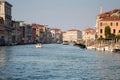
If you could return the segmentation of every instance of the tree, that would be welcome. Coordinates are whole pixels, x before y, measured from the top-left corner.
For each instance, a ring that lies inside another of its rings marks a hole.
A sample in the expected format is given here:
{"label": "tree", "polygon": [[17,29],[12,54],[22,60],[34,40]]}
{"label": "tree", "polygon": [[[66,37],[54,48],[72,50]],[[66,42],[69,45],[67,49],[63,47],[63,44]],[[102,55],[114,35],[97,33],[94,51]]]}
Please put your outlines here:
{"label": "tree", "polygon": [[109,39],[111,34],[111,30],[109,26],[106,26],[105,29],[105,38],[108,39]]}
{"label": "tree", "polygon": [[112,35],[111,33],[109,37],[114,40],[116,37],[116,35],[112,33]]}
{"label": "tree", "polygon": [[116,39],[119,40],[120,39],[120,35],[116,35]]}

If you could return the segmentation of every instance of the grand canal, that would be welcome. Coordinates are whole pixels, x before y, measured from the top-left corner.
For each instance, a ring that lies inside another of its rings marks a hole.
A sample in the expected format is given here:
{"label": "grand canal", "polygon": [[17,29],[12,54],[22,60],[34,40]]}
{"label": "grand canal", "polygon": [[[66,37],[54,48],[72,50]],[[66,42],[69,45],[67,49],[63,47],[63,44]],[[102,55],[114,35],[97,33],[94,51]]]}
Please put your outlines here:
{"label": "grand canal", "polygon": [[35,45],[23,45],[4,47],[0,47],[0,80],[120,80],[120,53],[107,53],[99,52],[94,50],[90,50],[82,49],[81,48],[70,45],[54,44],[44,44],[42,48],[35,48]]}

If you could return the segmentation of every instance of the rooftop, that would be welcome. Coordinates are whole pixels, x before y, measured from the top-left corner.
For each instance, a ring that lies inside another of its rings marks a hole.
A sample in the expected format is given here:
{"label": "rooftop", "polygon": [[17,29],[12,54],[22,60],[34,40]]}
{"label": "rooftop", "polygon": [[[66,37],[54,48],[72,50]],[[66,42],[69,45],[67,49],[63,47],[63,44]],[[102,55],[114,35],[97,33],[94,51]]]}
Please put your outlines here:
{"label": "rooftop", "polygon": [[77,29],[69,29],[71,30],[67,30],[70,31],[81,31]]}
{"label": "rooftop", "polygon": [[120,20],[120,9],[115,9],[110,11],[109,11],[98,15],[100,20],[102,21],[103,20],[107,21]]}
{"label": "rooftop", "polygon": [[86,34],[87,33],[93,34],[97,31],[95,29],[91,28],[87,28],[83,30]]}

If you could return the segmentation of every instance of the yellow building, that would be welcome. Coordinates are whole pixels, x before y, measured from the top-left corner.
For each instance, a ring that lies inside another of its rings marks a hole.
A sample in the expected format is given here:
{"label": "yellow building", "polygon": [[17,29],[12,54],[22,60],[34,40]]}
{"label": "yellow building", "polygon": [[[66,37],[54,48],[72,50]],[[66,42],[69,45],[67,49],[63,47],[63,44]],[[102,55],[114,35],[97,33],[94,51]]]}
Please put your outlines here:
{"label": "yellow building", "polygon": [[104,13],[102,13],[98,15],[97,14],[96,25],[97,31],[96,29],[97,33],[97,37],[100,38],[105,38],[105,27],[108,26],[109,26],[111,30],[111,34],[112,33],[116,35],[120,34],[120,9],[115,9]]}

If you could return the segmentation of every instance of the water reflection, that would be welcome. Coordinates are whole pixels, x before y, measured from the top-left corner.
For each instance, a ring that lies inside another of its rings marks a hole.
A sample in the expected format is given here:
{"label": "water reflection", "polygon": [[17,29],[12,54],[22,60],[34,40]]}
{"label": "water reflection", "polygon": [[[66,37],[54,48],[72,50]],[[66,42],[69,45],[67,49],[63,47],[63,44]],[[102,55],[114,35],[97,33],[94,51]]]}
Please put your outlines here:
{"label": "water reflection", "polygon": [[74,46],[70,45],[66,45],[64,46],[60,44],[47,44],[42,46],[44,47],[42,48],[35,48],[35,46],[33,45],[16,46],[6,47],[2,47],[0,51],[0,80],[120,80],[120,54],[112,53],[105,53],[97,52],[93,50],[84,50]]}

